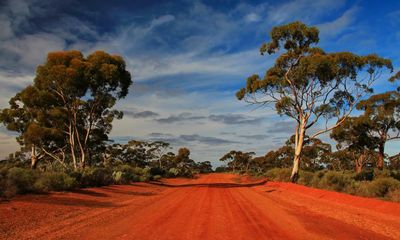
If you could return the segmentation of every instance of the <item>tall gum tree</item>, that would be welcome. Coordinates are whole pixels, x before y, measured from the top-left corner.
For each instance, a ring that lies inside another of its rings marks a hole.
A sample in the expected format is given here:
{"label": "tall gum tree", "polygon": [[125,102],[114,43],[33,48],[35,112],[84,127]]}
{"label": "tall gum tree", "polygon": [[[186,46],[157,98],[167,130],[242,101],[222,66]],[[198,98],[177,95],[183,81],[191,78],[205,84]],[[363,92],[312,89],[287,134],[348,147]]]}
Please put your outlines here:
{"label": "tall gum tree", "polygon": [[[373,54],[365,56],[360,56],[350,52],[343,52],[327,53],[320,48],[316,47],[319,41],[319,32],[317,28],[308,26],[300,22],[294,22],[286,25],[274,27],[270,34],[270,42],[262,44],[260,51],[262,55],[280,53],[272,67],[268,69],[263,78],[256,74],[249,77],[245,87],[239,90],[236,95],[238,99],[253,104],[261,105],[274,104],[278,114],[288,116],[296,121],[295,134],[295,151],[291,176],[291,181],[296,183],[298,176],[301,156],[306,133],[311,131],[310,140],[341,125],[353,110],[357,102],[366,94],[372,92],[371,85],[379,76],[384,69],[392,70],[391,61]],[[320,131],[311,129],[324,119],[325,125]]]}
{"label": "tall gum tree", "polygon": [[[44,64],[38,66],[33,84],[24,89],[11,99],[9,108],[3,109],[0,113],[0,119],[7,128],[20,133],[19,142],[32,147],[32,161],[38,158],[36,152],[37,146],[46,155],[59,160],[63,160],[67,154],[72,163],[73,167],[77,168],[78,161],[83,169],[87,162],[87,157],[94,146],[102,144],[111,130],[113,118],[121,118],[123,113],[113,109],[117,100],[125,97],[132,82],[130,73],[126,70],[126,66],[122,57],[106,53],[99,50],[85,57],[78,51],[72,50],[49,53]],[[60,141],[60,133],[65,141]]]}

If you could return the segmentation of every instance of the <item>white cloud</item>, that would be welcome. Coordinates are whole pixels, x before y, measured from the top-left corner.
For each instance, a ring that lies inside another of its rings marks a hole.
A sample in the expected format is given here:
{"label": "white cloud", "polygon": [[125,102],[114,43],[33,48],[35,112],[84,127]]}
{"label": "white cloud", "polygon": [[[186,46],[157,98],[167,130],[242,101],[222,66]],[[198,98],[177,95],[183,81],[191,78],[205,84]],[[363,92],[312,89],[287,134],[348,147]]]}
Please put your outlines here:
{"label": "white cloud", "polygon": [[285,22],[296,20],[301,20],[304,22],[315,22],[320,17],[325,15],[329,12],[331,12],[343,7],[347,0],[337,0],[333,1],[329,0],[317,0],[319,1],[311,0],[293,0],[286,3],[278,5],[271,6],[268,11],[268,20],[274,24],[281,24]]}
{"label": "white cloud", "polygon": [[322,37],[334,37],[341,33],[351,25],[355,20],[355,16],[358,11],[358,7],[352,7],[345,11],[341,16],[330,22],[326,22],[318,25],[317,26],[320,31]]}
{"label": "white cloud", "polygon": [[261,17],[258,14],[254,13],[250,13],[245,16],[245,21],[248,22],[257,22],[261,21]]}

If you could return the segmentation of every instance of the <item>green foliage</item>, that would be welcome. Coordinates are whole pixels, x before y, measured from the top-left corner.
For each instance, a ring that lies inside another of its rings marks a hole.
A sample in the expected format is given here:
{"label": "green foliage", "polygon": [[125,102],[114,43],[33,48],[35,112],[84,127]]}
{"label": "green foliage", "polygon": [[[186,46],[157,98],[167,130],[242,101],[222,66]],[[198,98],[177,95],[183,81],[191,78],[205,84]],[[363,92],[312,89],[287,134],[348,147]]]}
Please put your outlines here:
{"label": "green foliage", "polygon": [[298,183],[303,185],[310,186],[313,184],[314,174],[314,173],[306,171],[300,171],[299,176]]}
{"label": "green foliage", "polygon": [[256,153],[252,152],[245,152],[232,150],[220,158],[220,161],[228,161],[227,165],[231,168],[232,171],[247,172],[250,168],[251,163],[252,159],[252,156]]}
{"label": "green foliage", "polygon": [[270,178],[277,181],[283,181],[285,182],[290,181],[290,177],[291,171],[289,168],[275,168],[268,170],[265,175],[267,176],[266,177]]}
{"label": "green foliage", "polygon": [[158,181],[162,179],[162,176],[160,175],[155,175],[154,177],[153,175],[153,180],[156,181]]}
{"label": "green foliage", "polygon": [[80,180],[81,184],[81,186],[86,187],[98,187],[106,185],[109,185],[113,183],[113,180],[112,171],[109,169],[97,167],[93,167],[95,168],[86,168],[86,169],[82,171],[82,175]]}
{"label": "green foliage", "polygon": [[180,172],[179,169],[175,168],[170,168],[167,173],[167,177],[175,177],[179,176]]}
{"label": "green foliage", "polygon": [[19,194],[34,192],[34,185],[36,178],[37,180],[37,175],[33,170],[29,169],[19,168],[15,167],[8,170],[6,180],[6,188],[8,192],[8,195]]}
{"label": "green foliage", "polygon": [[321,178],[318,184],[318,187],[321,188],[337,191],[341,192],[345,190],[347,185],[352,181],[352,178],[349,176],[340,172],[329,171]]}
{"label": "green foliage", "polygon": [[61,191],[71,190],[77,188],[78,186],[76,179],[62,172],[45,172],[38,178],[34,184],[35,193],[36,192]]}
{"label": "green foliage", "polygon": [[386,178],[379,178],[373,181],[367,182],[362,182],[359,186],[357,190],[357,195],[359,195],[369,197],[381,197],[379,198],[389,197],[388,195],[389,193],[400,189],[400,181],[397,180],[392,178]]}
{"label": "green foliage", "polygon": [[216,167],[215,172],[220,173],[225,172],[229,172],[230,170],[227,166],[223,165],[223,166]]}
{"label": "green foliage", "polygon": [[366,170],[364,171],[363,171],[359,173],[357,173],[354,177],[355,180],[358,181],[372,181],[374,178],[374,171]]}

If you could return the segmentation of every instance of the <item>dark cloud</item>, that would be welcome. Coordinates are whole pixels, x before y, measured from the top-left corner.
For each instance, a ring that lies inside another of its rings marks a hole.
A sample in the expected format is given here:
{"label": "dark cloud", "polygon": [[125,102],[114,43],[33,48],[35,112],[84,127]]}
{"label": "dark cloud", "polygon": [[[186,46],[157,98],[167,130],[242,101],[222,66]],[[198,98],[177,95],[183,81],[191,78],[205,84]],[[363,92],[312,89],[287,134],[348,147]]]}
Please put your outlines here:
{"label": "dark cloud", "polygon": [[287,134],[294,133],[295,130],[294,129],[295,123],[293,122],[277,122],[267,130],[267,133],[272,134],[278,133],[282,133]]}
{"label": "dark cloud", "polygon": [[229,135],[234,136],[237,134],[234,132],[220,132],[221,135]]}
{"label": "dark cloud", "polygon": [[[185,134],[177,136],[167,133],[150,133],[152,134],[148,134],[147,140],[152,141],[162,141],[170,143],[173,145],[177,146],[181,146],[194,144],[217,145],[229,144],[238,143],[238,142],[233,141],[216,137],[202,136],[198,134]],[[118,137],[118,139],[125,139],[125,137]]]}
{"label": "dark cloud", "polygon": [[269,135],[260,134],[257,134],[253,135],[239,135],[239,137],[248,139],[257,140],[263,140],[271,138],[271,136]]}
{"label": "dark cloud", "polygon": [[195,116],[190,113],[185,112],[178,115],[172,115],[166,118],[162,118],[156,119],[154,120],[160,123],[164,123],[168,124],[180,122],[184,122],[200,120],[206,119],[206,117],[202,116]]}
{"label": "dark cloud", "polygon": [[149,137],[154,138],[160,138],[173,137],[173,135],[168,133],[152,133],[148,134]]}
{"label": "dark cloud", "polygon": [[159,115],[158,113],[151,111],[141,111],[139,112],[131,111],[127,110],[129,111],[124,111],[124,115],[134,118],[151,118],[158,117]]}
{"label": "dark cloud", "polygon": [[197,142],[210,145],[228,144],[237,143],[237,142],[219,138],[213,137],[211,137],[201,136],[197,134],[193,134],[191,135],[180,135],[180,137],[179,138],[186,142]]}
{"label": "dark cloud", "polygon": [[262,118],[257,118],[249,117],[245,115],[239,114],[220,114],[218,115],[210,115],[209,118],[210,120],[218,122],[222,122],[222,123],[231,125],[236,124],[256,124],[261,122],[262,120]]}

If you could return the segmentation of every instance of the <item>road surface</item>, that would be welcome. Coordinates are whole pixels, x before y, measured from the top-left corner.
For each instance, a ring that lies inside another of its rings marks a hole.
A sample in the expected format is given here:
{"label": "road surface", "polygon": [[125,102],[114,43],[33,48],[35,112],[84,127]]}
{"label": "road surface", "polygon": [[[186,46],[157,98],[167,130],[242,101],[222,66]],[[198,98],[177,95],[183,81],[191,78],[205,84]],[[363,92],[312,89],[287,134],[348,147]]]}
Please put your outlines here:
{"label": "road surface", "polygon": [[135,184],[86,189],[70,193],[53,193],[46,195],[29,195],[16,197],[13,201],[0,203],[0,239],[113,239],[202,240],[206,239],[223,240],[302,239],[400,239],[400,204],[353,196],[286,183],[252,180],[232,174],[209,174],[193,179],[172,179],[161,182]]}

